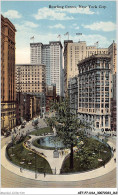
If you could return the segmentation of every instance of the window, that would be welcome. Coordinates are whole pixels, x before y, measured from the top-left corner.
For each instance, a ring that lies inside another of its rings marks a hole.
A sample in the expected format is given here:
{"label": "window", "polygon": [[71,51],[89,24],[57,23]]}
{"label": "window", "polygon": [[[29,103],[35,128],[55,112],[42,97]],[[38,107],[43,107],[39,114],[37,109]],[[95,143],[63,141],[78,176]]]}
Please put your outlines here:
{"label": "window", "polygon": [[109,64],[107,63],[105,63],[105,68],[108,69],[109,69]]}
{"label": "window", "polygon": [[96,128],[99,128],[99,122],[96,122]]}

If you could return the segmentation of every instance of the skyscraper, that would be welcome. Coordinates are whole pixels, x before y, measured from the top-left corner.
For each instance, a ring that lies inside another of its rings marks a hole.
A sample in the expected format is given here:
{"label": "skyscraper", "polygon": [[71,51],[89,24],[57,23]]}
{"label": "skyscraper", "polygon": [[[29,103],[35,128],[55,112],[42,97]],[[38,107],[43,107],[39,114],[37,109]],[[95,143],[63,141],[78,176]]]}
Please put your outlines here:
{"label": "skyscraper", "polygon": [[31,63],[34,64],[38,62],[39,64],[39,62],[45,65],[46,65],[46,83],[47,85],[56,84],[56,93],[61,96],[62,92],[61,89],[62,81],[61,76],[62,78],[62,46],[60,41],[52,41],[54,42],[49,42],[49,44],[35,43],[30,43],[30,48],[31,56],[30,54]]}
{"label": "skyscraper", "polygon": [[56,91],[57,95],[61,95],[60,96],[62,95],[62,91],[60,90],[62,90],[61,85],[62,87],[62,77],[61,79],[62,75],[62,47],[61,42],[57,41],[58,42],[50,42],[50,62],[51,78],[51,84],[56,84]]}
{"label": "skyscraper", "polygon": [[8,129],[6,130],[13,128],[16,124],[16,99],[15,80],[15,34],[16,30],[14,25],[12,24],[8,18],[3,18],[5,17],[1,16],[1,127],[3,130]]}

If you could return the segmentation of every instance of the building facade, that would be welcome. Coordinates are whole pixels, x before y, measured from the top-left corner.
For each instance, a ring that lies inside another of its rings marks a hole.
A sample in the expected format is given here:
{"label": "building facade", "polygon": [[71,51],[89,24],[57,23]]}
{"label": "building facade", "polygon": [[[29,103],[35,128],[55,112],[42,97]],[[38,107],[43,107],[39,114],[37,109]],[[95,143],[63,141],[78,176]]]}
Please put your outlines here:
{"label": "building facade", "polygon": [[116,73],[112,75],[113,86],[112,90],[113,88],[113,95],[111,99],[111,130],[113,131],[117,131],[117,124],[116,126],[117,122],[117,105],[116,90]]}
{"label": "building facade", "polygon": [[95,46],[87,46],[85,41],[74,42],[71,40],[67,41],[64,41],[64,80],[65,94],[67,94],[68,84],[69,79],[74,77],[78,75],[78,71],[77,64],[82,60],[92,55],[97,54],[108,54],[108,48],[98,48]]}
{"label": "building facade", "polygon": [[41,113],[41,107],[40,102],[41,104],[40,100],[41,101],[39,96],[32,95],[27,93],[17,93],[16,96],[17,96],[16,107],[16,117],[17,125],[21,124],[24,120],[30,121],[28,120],[30,120],[34,117],[35,117]]}
{"label": "building facade", "polygon": [[16,90],[17,92],[28,93],[32,93],[30,94],[35,93],[33,94],[45,93],[46,89],[45,70],[45,65],[39,64],[17,64],[16,67]]}
{"label": "building facade", "polygon": [[42,65],[43,63],[46,67],[46,83],[47,85],[51,85],[51,76],[50,78],[51,73],[50,60],[50,45],[46,44],[48,45],[43,45],[42,48]]}
{"label": "building facade", "polygon": [[1,127],[2,131],[4,131],[13,128],[16,124],[16,98],[15,79],[15,34],[16,30],[14,25],[12,24],[8,18],[3,18],[5,17],[1,16]]}
{"label": "building facade", "polygon": [[46,111],[48,112],[50,109],[50,102],[52,101],[56,101],[56,85],[49,85],[51,86],[47,86],[46,89]]}
{"label": "building facade", "polygon": [[67,88],[68,90],[68,79],[69,81],[68,74],[68,54],[67,50],[68,46],[68,43],[73,43],[73,41],[71,40],[65,40],[64,43],[64,54],[63,52],[64,58],[64,79],[63,77],[64,83],[64,95],[67,95],[68,93]]}
{"label": "building facade", "polygon": [[117,63],[117,46],[115,42],[113,40],[113,42],[108,48],[108,54],[110,55],[111,59],[111,66],[112,74],[115,74],[116,73]]}
{"label": "building facade", "polygon": [[35,43],[30,43],[30,55],[31,63],[34,64],[38,62],[39,62],[45,65],[46,67],[46,83],[47,85],[56,84],[56,93],[61,96],[62,94],[61,87],[62,89],[62,78],[61,80],[62,74],[62,45],[60,41],[51,41],[53,42],[49,42],[49,44]]}
{"label": "building facade", "polygon": [[72,77],[74,78],[70,78],[68,85],[68,95],[70,102],[70,108],[72,112],[73,113],[77,114],[78,110],[78,77]]}
{"label": "building facade", "polygon": [[79,74],[78,75],[78,111],[79,117],[83,120],[90,122],[91,122],[96,131],[100,132],[102,131],[106,131],[110,129],[111,129],[111,79],[112,81],[111,72],[111,66],[110,62],[111,60],[109,55],[101,54],[97,54],[99,55],[94,55],[81,61],[78,65]]}
{"label": "building facade", "polygon": [[30,56],[30,63],[33,64],[42,64],[42,50],[43,44],[41,43],[30,43],[30,51],[31,55]]}

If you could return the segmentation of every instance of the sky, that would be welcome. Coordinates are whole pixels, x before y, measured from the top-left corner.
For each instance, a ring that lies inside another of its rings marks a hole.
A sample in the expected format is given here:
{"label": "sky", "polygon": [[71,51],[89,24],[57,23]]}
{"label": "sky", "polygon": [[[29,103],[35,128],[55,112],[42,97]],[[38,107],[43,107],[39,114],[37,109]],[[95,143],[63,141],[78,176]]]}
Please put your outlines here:
{"label": "sky", "polygon": [[[103,47],[101,48],[107,47],[115,40],[116,42],[116,2],[114,1],[70,1],[1,1],[1,11],[4,17],[7,17],[14,25],[17,31],[16,34],[16,64],[30,63],[30,43],[33,42],[30,38],[34,36],[34,42],[40,42],[44,44],[48,44],[50,40],[51,41],[57,41],[61,40],[63,45],[64,40],[68,40],[68,36],[63,34],[69,33],[69,40],[73,40],[75,42],[82,41],[86,41],[88,45],[94,45],[98,40],[99,42],[98,47]],[[61,34],[61,38],[57,36]]]}

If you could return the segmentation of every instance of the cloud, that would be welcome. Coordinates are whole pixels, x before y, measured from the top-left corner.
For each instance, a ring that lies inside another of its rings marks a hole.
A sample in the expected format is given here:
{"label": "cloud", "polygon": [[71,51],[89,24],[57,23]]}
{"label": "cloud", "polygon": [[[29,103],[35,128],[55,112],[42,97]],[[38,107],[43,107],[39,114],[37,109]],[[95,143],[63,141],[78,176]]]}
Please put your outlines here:
{"label": "cloud", "polygon": [[88,15],[96,13],[92,11],[88,8],[90,7],[82,8],[78,7],[72,8],[67,8],[65,5],[64,9],[56,8],[48,8],[46,7],[38,9],[38,13],[33,15],[35,19],[39,20],[43,19],[54,20],[72,20],[74,19],[73,16],[66,15],[69,14],[90,14]]}
{"label": "cloud", "polygon": [[104,22],[100,21],[102,22],[97,22],[90,25],[81,25],[85,28],[87,28],[92,30],[103,31],[107,32],[114,31],[116,28],[116,24],[112,22],[108,21],[110,22]]}
{"label": "cloud", "polygon": [[80,29],[78,25],[77,27],[74,28],[78,30],[79,29]]}
{"label": "cloud", "polygon": [[77,30],[81,28],[78,26],[79,25],[75,23],[71,25],[72,30],[73,29],[76,29]]}
{"label": "cloud", "polygon": [[73,26],[77,26],[76,22],[75,24],[74,22]]}
{"label": "cloud", "polygon": [[49,26],[49,28],[53,29],[54,28],[66,29],[64,28],[66,27],[61,24],[57,24],[53,26]]}
{"label": "cloud", "polygon": [[16,29],[18,32],[23,33],[23,32],[26,33],[24,32],[29,33],[29,31],[33,31],[33,29],[38,27],[39,25],[29,21],[21,21],[21,22],[22,23],[14,24]]}
{"label": "cloud", "polygon": [[38,27],[39,25],[29,21],[25,21],[24,24],[26,26],[34,28]]}
{"label": "cloud", "polygon": [[22,16],[18,11],[14,10],[8,10],[8,11],[3,13],[4,17],[7,17],[11,19],[18,19],[22,17]]}
{"label": "cloud", "polygon": [[35,18],[35,19],[39,20],[43,19],[54,20],[71,20],[74,18],[72,16],[70,17],[66,15],[66,13],[60,11],[60,9],[53,9],[55,10],[51,9],[50,9],[46,7],[40,9],[38,9],[38,13],[33,15]]}

